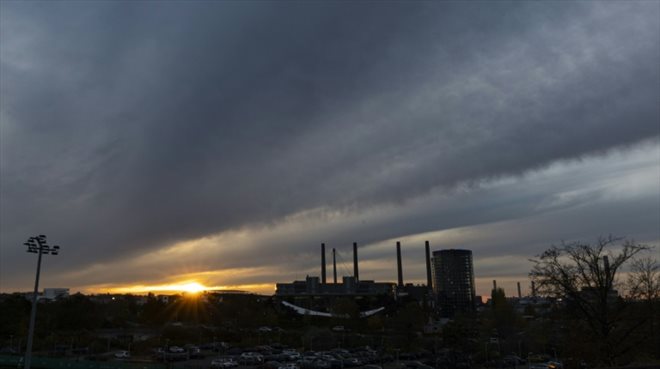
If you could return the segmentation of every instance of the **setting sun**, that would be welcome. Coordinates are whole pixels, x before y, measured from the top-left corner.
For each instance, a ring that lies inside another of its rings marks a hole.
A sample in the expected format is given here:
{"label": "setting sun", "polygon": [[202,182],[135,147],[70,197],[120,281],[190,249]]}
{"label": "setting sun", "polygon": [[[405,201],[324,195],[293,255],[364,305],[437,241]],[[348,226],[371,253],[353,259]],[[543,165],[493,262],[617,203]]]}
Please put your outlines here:
{"label": "setting sun", "polygon": [[159,293],[159,292],[166,293],[172,293],[183,292],[192,294],[196,294],[203,291],[212,290],[217,288],[205,286],[197,282],[185,281],[187,282],[156,285],[138,285],[122,287],[117,287],[109,289],[108,292],[117,293],[136,293],[138,294],[150,292]]}
{"label": "setting sun", "polygon": [[198,293],[207,289],[206,287],[196,282],[191,282],[193,283],[190,283],[179,285],[177,289],[182,290],[180,291],[191,293]]}

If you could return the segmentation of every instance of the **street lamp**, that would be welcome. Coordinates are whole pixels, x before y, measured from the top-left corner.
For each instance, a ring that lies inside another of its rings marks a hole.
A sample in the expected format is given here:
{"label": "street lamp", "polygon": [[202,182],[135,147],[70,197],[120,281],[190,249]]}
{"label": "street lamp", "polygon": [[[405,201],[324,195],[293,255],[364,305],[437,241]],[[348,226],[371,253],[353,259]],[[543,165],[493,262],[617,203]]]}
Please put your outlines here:
{"label": "street lamp", "polygon": [[41,260],[42,254],[58,255],[60,247],[55,245],[51,247],[47,244],[45,235],[37,235],[39,236],[29,238],[24,244],[27,248],[27,252],[32,253],[38,253],[38,258],[35,285],[32,300],[32,306],[30,319],[28,339],[25,357],[25,369],[30,369],[32,348],[37,306],[37,300],[40,272]]}

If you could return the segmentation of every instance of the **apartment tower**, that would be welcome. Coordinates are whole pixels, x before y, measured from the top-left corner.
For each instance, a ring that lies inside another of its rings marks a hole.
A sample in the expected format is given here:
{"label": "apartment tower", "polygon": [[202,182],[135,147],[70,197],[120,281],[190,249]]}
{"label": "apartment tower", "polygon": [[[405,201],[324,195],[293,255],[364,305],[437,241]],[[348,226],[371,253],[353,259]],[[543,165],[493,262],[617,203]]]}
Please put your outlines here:
{"label": "apartment tower", "polygon": [[443,316],[452,316],[459,312],[473,311],[475,307],[475,289],[472,254],[472,250],[448,249],[448,250],[433,251],[432,269],[433,273],[434,291],[437,297],[439,306]]}

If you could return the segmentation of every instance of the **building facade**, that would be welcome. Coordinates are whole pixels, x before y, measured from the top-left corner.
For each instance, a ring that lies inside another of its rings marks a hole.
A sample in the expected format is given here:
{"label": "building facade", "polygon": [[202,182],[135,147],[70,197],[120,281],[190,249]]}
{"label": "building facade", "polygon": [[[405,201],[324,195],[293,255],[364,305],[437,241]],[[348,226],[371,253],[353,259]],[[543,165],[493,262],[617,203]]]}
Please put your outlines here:
{"label": "building facade", "polygon": [[442,315],[447,316],[452,316],[458,312],[466,312],[475,310],[475,287],[473,267],[472,250],[449,249],[445,250],[434,251],[432,260],[433,286]]}
{"label": "building facade", "polygon": [[69,296],[69,288],[45,288],[43,291],[43,295],[41,298],[52,301],[62,298],[70,297]]}
{"label": "building facade", "polygon": [[342,283],[329,283],[323,284],[318,276],[307,276],[304,281],[295,281],[291,283],[276,283],[276,296],[295,296],[344,295],[355,295],[359,296],[382,295],[391,295],[395,289],[395,284],[386,282],[376,282],[369,280],[364,280],[356,281],[355,277],[351,276],[344,276]]}

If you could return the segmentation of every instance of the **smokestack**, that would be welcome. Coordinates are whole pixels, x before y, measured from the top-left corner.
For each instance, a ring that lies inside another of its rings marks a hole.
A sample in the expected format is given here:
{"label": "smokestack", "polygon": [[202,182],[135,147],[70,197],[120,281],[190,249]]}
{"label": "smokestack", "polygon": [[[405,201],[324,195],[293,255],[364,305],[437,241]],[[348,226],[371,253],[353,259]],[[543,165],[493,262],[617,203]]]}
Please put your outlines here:
{"label": "smokestack", "polygon": [[497,285],[496,280],[493,280],[493,290],[496,290],[497,289]]}
{"label": "smokestack", "polygon": [[396,243],[397,258],[397,262],[398,280],[398,285],[399,287],[403,287],[402,263],[401,256],[400,241]]}
{"label": "smokestack", "polygon": [[322,265],[321,266],[321,282],[322,284],[326,284],[326,264],[325,249],[325,245],[323,242],[321,245],[321,261]]}
{"label": "smokestack", "polygon": [[531,289],[532,297],[536,297],[536,292],[535,283],[533,280],[531,283]]}
{"label": "smokestack", "polygon": [[517,282],[517,286],[518,296],[519,300],[522,296],[521,293],[521,287],[520,282]]}
{"label": "smokestack", "polygon": [[334,284],[337,284],[337,278],[336,261],[336,253],[335,248],[332,249],[333,261],[333,270]]}
{"label": "smokestack", "polygon": [[354,270],[354,276],[357,283],[359,280],[358,258],[357,248],[357,244],[355,241],[353,244],[353,250]]}
{"label": "smokestack", "polygon": [[425,250],[426,262],[427,282],[427,287],[430,291],[432,288],[432,274],[431,265],[430,252],[430,248],[429,241],[425,241]]}

